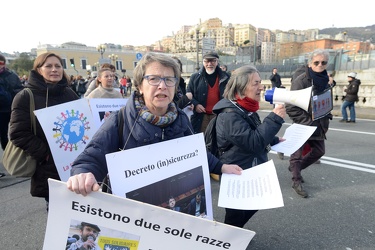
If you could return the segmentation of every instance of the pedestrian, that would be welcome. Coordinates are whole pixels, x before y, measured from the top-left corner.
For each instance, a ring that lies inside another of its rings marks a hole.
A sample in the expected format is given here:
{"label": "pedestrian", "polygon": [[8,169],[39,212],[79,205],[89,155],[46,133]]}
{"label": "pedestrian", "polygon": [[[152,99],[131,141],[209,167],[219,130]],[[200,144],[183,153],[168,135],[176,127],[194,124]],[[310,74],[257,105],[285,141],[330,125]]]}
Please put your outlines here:
{"label": "pedestrian", "polygon": [[[193,107],[193,104],[191,104],[191,101],[186,94],[186,83],[183,77],[181,75],[180,78],[178,82],[177,90],[175,95],[174,100],[179,108],[182,109],[183,109],[188,106],[192,111]],[[180,67],[181,74],[183,72],[182,69],[182,64],[180,60],[177,57],[173,56],[172,58],[176,60]]]}
{"label": "pedestrian", "polygon": [[[286,111],[284,105],[277,105],[269,115],[261,122],[260,118],[258,114],[260,100],[263,89],[259,72],[255,67],[247,65],[239,68],[234,71],[228,83],[224,92],[224,98],[215,105],[213,110],[217,115],[216,131],[217,145],[221,152],[220,161],[229,164],[236,164],[240,166],[244,169],[248,169],[268,161],[268,154],[271,146],[285,140],[276,136],[283,124]],[[226,211],[224,223],[242,228],[258,210],[242,210],[226,208]]]}
{"label": "pedestrian", "polygon": [[278,72],[277,68],[273,68],[272,73],[269,78],[270,82],[271,80],[272,88],[280,88],[282,86],[281,77],[278,73]]}
{"label": "pedestrian", "polygon": [[[6,58],[0,53],[0,138],[1,146],[4,151],[9,139],[8,138],[8,132],[11,113],[11,106],[14,98],[16,94],[23,89],[23,86],[20,79],[18,75],[9,69],[6,65]],[[0,178],[5,176],[6,174],[0,172]]]}
{"label": "pedestrian", "polygon": [[126,84],[127,90],[128,92],[129,90],[129,95],[131,95],[132,91],[132,82],[130,76],[126,76],[127,82],[127,86]]}
{"label": "pedestrian", "polygon": [[97,78],[98,87],[91,92],[87,97],[88,98],[123,98],[122,94],[118,90],[113,87],[113,82],[115,78],[114,74],[110,68],[103,68],[99,70]]}
{"label": "pedestrian", "polygon": [[[304,198],[308,197],[308,193],[304,188],[302,184],[304,180],[301,175],[301,171],[318,161],[325,153],[325,140],[329,125],[329,120],[333,118],[331,112],[317,120],[312,120],[312,111],[310,107],[308,111],[288,103],[286,106],[287,113],[294,123],[303,125],[316,127],[315,131],[309,138],[306,143],[310,144],[311,150],[305,155],[302,154],[304,145],[291,155],[289,161],[290,165],[288,169],[292,172],[292,187],[297,194]],[[298,90],[312,87],[312,95],[315,96],[322,93],[327,89],[331,87],[329,83],[330,79],[326,70],[329,58],[329,51],[318,49],[312,52],[310,56],[304,72],[292,80],[291,90]]]}
{"label": "pedestrian", "polygon": [[[137,65],[134,70],[133,78],[135,89],[124,107],[118,111],[114,111],[100,129],[93,137],[86,147],[85,151],[80,154],[72,164],[71,175],[67,182],[67,188],[79,194],[86,195],[92,191],[98,191],[100,187],[98,182],[102,182],[107,175],[108,171],[105,154],[116,152],[120,148],[124,150],[139,147],[194,134],[194,132],[187,116],[182,110],[178,109],[173,101],[180,73],[179,66],[175,60],[169,56],[150,52],[144,55]],[[207,152],[209,171],[218,174],[219,173],[233,173],[240,174],[241,168],[237,165],[227,164],[223,164],[215,157]],[[125,119],[122,137],[120,140],[117,126],[118,122],[118,115],[120,112]]]}
{"label": "pedestrian", "polygon": [[[193,113],[191,117],[191,122],[195,133],[205,132],[207,126],[211,119],[215,117],[213,110],[214,105],[221,99],[222,99],[224,90],[229,78],[228,74],[222,71],[219,66],[219,55],[214,51],[208,51],[203,57],[203,67],[197,72],[191,75],[187,89],[187,95],[194,106]],[[211,177],[218,182],[219,176],[211,174]]]}
{"label": "pedestrian", "polygon": [[[88,97],[89,94],[95,89],[99,86],[99,84],[97,80],[97,77],[95,77],[88,85],[87,89],[84,95],[84,97]],[[114,74],[116,73],[116,69],[115,66],[109,63],[105,63],[101,65],[100,69],[107,68],[111,69],[111,70]],[[115,78],[115,80],[113,82],[113,88],[119,88],[119,85]]]}
{"label": "pedestrian", "polygon": [[219,67],[223,70],[221,71],[223,71],[227,73],[230,78],[231,74],[228,70],[227,72],[227,65],[224,64]]}
{"label": "pedestrian", "polygon": [[[359,100],[358,95],[359,87],[361,83],[360,79],[357,79],[357,74],[356,72],[352,72],[348,74],[348,79],[349,85],[343,90],[346,94],[344,98],[344,100],[341,107],[342,118],[340,122],[352,123],[356,122],[355,103]],[[348,108],[350,112],[350,120],[348,120],[347,109]]]}
{"label": "pedestrian", "polygon": [[120,91],[123,97],[126,96],[127,96],[127,80],[125,74],[120,80]]}
{"label": "pedestrian", "polygon": [[[13,102],[10,122],[9,135],[14,145],[24,150],[37,160],[37,167],[35,172],[31,179],[31,183],[30,192],[33,197],[41,197],[45,199],[48,208],[49,195],[48,180],[50,178],[60,180],[59,176],[47,139],[41,126],[37,119],[36,130],[36,136],[31,129],[29,100],[30,101],[29,94],[25,89],[16,94]],[[68,85],[68,76],[64,70],[63,65],[63,61],[60,56],[52,52],[48,52],[39,55],[35,60],[34,64],[29,76],[29,82],[26,88],[30,88],[33,94],[35,103],[35,110],[36,110],[80,99]]]}

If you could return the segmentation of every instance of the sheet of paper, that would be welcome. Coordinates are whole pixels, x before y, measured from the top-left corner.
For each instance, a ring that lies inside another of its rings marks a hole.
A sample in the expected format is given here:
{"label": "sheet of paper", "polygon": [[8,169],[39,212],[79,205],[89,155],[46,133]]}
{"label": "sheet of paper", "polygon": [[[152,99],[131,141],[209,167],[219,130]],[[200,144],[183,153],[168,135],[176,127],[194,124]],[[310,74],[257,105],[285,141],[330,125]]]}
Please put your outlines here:
{"label": "sheet of paper", "polygon": [[168,207],[168,201],[171,196],[175,198],[176,202],[176,206],[180,207],[180,213],[195,214],[196,204],[191,203],[197,194],[200,193],[202,201],[201,212],[198,216],[213,220],[211,187],[206,148],[204,142],[203,133],[192,135],[149,145],[113,153],[106,155],[108,170],[113,194],[158,206],[163,207]]}
{"label": "sheet of paper", "polygon": [[271,160],[267,162],[243,171],[241,175],[227,174],[222,175],[219,194],[218,206],[227,208],[249,210],[257,210],[275,208],[284,206],[283,199],[276,171],[273,161]]}
{"label": "sheet of paper", "polygon": [[94,224],[101,230],[95,239],[96,249],[126,249],[135,250],[152,249],[156,250],[169,249],[189,250],[194,249],[216,250],[221,249],[232,249],[245,250],[254,236],[255,232],[231,226],[215,221],[207,220],[140,202],[100,192],[93,192],[85,197],[68,190],[64,182],[49,179],[50,201],[46,231],[44,241],[43,250],[58,249],[65,249],[70,243],[74,243],[81,237],[80,226],[82,222]]}
{"label": "sheet of paper", "polygon": [[314,132],[317,128],[314,126],[308,126],[294,123],[285,130],[285,133],[283,137],[285,140],[271,147],[274,151],[283,153],[289,155],[293,154],[296,151],[303,145]]}

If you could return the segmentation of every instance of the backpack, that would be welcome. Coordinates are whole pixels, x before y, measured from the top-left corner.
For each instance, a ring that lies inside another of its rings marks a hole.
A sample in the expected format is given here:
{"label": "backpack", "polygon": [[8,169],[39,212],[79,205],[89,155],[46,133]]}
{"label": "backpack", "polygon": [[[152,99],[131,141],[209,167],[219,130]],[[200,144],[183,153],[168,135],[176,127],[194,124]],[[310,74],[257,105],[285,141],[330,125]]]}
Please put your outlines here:
{"label": "backpack", "polygon": [[[218,113],[209,123],[204,133],[204,138],[207,151],[211,152],[215,157],[220,158],[224,151],[218,147],[217,143],[217,139],[216,134],[217,136],[216,127],[216,122],[218,115]],[[234,109],[230,108],[226,108],[221,111],[222,112],[234,112]]]}

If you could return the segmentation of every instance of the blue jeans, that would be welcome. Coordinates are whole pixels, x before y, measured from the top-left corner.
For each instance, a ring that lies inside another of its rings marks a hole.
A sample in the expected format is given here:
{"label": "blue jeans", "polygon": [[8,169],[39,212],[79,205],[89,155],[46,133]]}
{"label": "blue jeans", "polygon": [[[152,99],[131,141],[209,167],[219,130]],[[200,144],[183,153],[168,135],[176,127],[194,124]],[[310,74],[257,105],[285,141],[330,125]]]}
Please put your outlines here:
{"label": "blue jeans", "polygon": [[342,104],[341,108],[341,112],[342,114],[343,120],[347,120],[348,119],[347,110],[345,109],[349,108],[350,112],[350,119],[351,121],[355,121],[356,117],[355,111],[355,107],[354,102],[344,101]]}

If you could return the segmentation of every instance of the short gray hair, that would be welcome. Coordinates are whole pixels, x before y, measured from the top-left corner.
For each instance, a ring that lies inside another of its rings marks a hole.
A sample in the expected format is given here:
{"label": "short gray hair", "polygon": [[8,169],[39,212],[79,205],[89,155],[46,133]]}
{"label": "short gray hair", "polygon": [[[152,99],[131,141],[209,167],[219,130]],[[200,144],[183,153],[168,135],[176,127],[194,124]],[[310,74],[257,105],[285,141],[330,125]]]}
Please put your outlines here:
{"label": "short gray hair", "polygon": [[254,66],[246,65],[234,70],[228,82],[224,91],[223,97],[230,100],[234,100],[236,99],[236,95],[240,96],[242,99],[245,95],[246,87],[252,74],[257,73],[259,74],[259,72]]}
{"label": "short gray hair", "polygon": [[155,53],[149,52],[150,53],[146,53],[138,63],[133,72],[133,77],[134,85],[139,91],[139,86],[141,85],[146,71],[146,67],[151,63],[154,62],[158,62],[164,66],[170,68],[172,68],[174,72],[174,78],[175,76],[178,80],[178,81],[176,85],[176,89],[177,89],[179,80],[181,75],[180,65],[178,63],[175,59],[170,56],[163,54],[159,53]]}
{"label": "short gray hair", "polygon": [[309,57],[308,63],[310,66],[313,62],[314,57],[318,56],[319,55],[323,55],[325,58],[328,63],[328,61],[330,56],[328,51],[323,49],[317,49],[315,50],[311,53]]}

